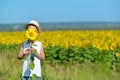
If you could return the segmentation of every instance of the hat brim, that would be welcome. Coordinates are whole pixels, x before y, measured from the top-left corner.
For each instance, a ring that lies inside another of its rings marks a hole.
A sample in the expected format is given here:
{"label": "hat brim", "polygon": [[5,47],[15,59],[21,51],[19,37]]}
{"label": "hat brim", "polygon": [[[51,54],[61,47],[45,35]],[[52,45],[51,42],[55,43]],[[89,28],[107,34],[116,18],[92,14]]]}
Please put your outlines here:
{"label": "hat brim", "polygon": [[31,25],[35,27],[38,31],[39,32],[40,32],[40,28],[39,27],[35,25],[30,23],[31,24],[26,24],[24,27],[26,31],[30,25],[31,27]]}

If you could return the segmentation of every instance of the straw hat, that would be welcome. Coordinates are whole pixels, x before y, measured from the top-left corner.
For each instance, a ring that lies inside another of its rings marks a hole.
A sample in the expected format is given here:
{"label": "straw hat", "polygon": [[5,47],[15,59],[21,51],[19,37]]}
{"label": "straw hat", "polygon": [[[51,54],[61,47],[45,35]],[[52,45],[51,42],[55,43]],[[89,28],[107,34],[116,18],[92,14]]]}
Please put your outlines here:
{"label": "straw hat", "polygon": [[38,22],[34,20],[31,20],[29,23],[24,26],[25,30],[28,29],[29,26],[31,25],[35,27],[37,27],[35,28],[39,31],[37,32],[40,32],[40,26]]}

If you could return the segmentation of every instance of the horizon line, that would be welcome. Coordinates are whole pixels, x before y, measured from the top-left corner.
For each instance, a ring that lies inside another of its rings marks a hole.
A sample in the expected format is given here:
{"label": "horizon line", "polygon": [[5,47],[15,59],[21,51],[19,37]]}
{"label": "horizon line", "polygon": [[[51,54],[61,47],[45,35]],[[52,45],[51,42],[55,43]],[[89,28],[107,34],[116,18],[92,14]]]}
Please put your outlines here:
{"label": "horizon line", "polygon": [[[78,23],[82,22],[85,23],[83,22],[88,23],[90,22],[91,23],[95,22],[98,23],[120,23],[120,21],[53,21],[55,22],[51,21],[52,22],[46,21],[47,22],[44,21],[42,22],[38,22],[41,23]],[[0,24],[25,24],[29,22],[9,22],[3,23],[5,22],[1,23],[0,21]]]}

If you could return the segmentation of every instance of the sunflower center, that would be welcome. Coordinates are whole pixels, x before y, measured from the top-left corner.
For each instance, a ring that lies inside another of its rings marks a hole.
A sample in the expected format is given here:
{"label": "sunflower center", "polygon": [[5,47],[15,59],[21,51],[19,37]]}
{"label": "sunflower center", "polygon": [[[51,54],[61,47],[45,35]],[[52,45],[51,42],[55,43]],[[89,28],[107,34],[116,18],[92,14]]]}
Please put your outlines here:
{"label": "sunflower center", "polygon": [[29,36],[32,37],[33,37],[33,33],[31,32],[29,32]]}

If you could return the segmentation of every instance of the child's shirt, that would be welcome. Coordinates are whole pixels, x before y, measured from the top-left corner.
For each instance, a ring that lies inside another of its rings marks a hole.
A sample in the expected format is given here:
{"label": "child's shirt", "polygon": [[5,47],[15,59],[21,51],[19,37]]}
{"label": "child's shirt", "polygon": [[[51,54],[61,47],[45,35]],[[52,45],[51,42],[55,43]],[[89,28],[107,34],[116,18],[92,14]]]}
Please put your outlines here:
{"label": "child's shirt", "polygon": [[[38,77],[41,77],[41,64],[40,59],[33,54],[30,55],[30,53],[27,58],[24,60],[22,70],[22,76],[32,76],[32,74],[34,74]],[[40,50],[42,46],[41,42],[37,41],[36,40],[33,44],[35,45],[31,46],[36,50],[39,55],[40,53],[40,51],[42,50]],[[34,66],[33,70],[29,70],[28,68],[30,61],[31,63],[31,57],[30,59],[31,55],[34,59],[33,63],[34,61]],[[29,45],[28,41],[24,41],[26,42],[23,42],[23,49],[24,51],[28,49],[30,49],[30,45]]]}

